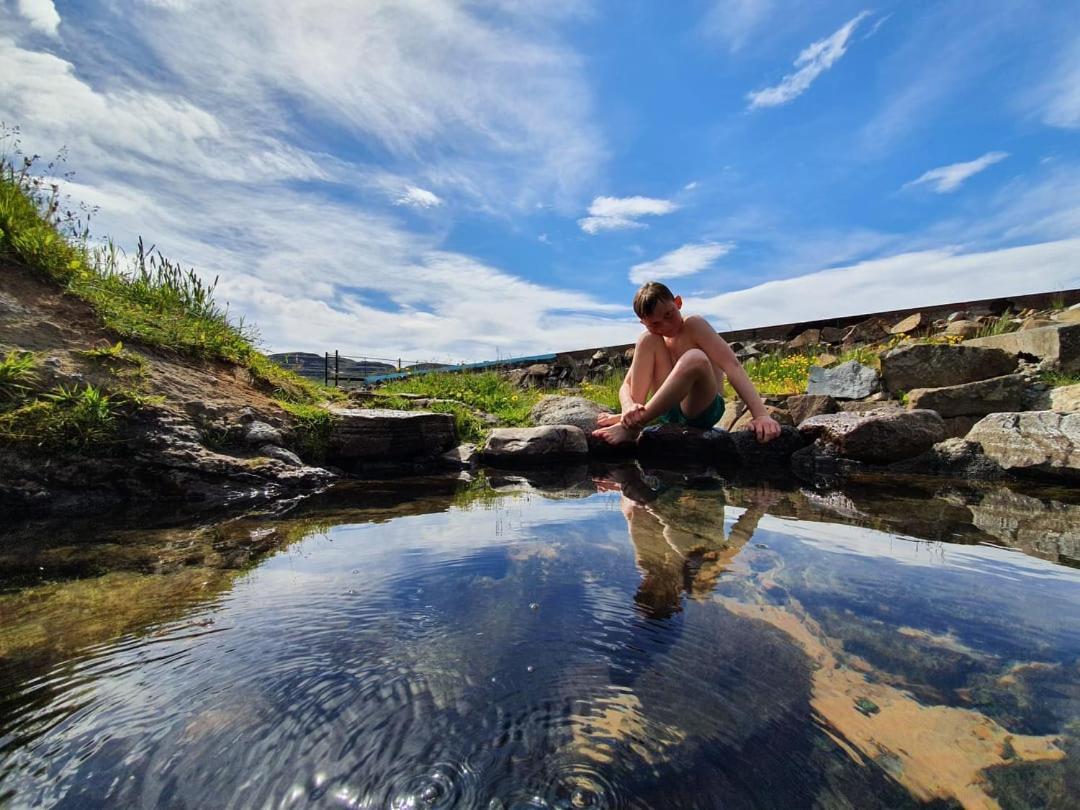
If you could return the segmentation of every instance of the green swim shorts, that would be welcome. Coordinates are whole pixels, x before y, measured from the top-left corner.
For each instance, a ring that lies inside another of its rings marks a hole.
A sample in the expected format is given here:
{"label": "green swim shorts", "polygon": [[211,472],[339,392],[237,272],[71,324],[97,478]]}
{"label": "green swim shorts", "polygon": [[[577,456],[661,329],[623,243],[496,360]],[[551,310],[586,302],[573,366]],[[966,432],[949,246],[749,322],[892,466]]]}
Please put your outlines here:
{"label": "green swim shorts", "polygon": [[682,411],[681,407],[678,403],[658,418],[661,424],[684,425],[702,429],[712,428],[723,416],[725,409],[725,401],[718,393],[713,402],[704,412],[693,418],[687,417]]}

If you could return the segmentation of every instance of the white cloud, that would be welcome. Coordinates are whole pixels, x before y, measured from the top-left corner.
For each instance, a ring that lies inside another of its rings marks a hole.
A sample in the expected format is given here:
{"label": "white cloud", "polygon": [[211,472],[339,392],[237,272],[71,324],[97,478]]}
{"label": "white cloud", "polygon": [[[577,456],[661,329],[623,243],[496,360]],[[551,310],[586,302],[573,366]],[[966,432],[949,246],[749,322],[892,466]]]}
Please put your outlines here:
{"label": "white cloud", "polygon": [[32,28],[54,37],[58,35],[58,29],[61,19],[52,0],[17,0],[18,11],[30,24]]}
{"label": "white cloud", "polygon": [[778,85],[747,94],[751,109],[782,105],[790,102],[807,90],[816,78],[831,67],[844,55],[851,35],[860,22],[869,15],[869,11],[864,11],[849,21],[829,37],[812,43],[799,54],[794,63],[797,70],[793,73],[785,75]]}
{"label": "white cloud", "polygon": [[739,51],[746,43],[754,31],[759,28],[771,10],[773,4],[772,0],[715,0],[702,22],[706,34],[719,37],[725,41],[732,53]]}
{"label": "white cloud", "polygon": [[589,216],[578,221],[579,227],[588,234],[595,234],[604,230],[613,230],[645,227],[644,223],[638,221],[641,217],[665,215],[677,210],[677,204],[667,200],[637,196],[622,198],[599,196],[594,199],[588,210]]}
{"label": "white cloud", "polygon": [[1080,239],[1075,238],[990,251],[963,253],[954,248],[910,252],[762,284],[746,289],[688,301],[685,310],[721,320],[727,328],[736,329],[895,309],[933,305],[948,302],[1034,293],[1080,286]]}
{"label": "white cloud", "polygon": [[442,205],[443,200],[432,192],[425,189],[414,186],[408,186],[406,190],[399,195],[395,201],[395,205],[402,205],[417,208],[429,208]]}
{"label": "white cloud", "polygon": [[639,285],[651,280],[660,280],[681,277],[697,273],[709,267],[714,262],[734,249],[734,243],[708,243],[686,244],[652,261],[642,263],[632,266],[629,276],[630,281]]}
{"label": "white cloud", "polygon": [[1008,157],[1008,153],[999,151],[993,151],[971,161],[952,164],[936,168],[928,171],[915,180],[905,184],[904,188],[925,184],[932,185],[935,192],[940,193],[949,193],[958,189],[964,181],[992,165],[1001,161]]}
{"label": "white cloud", "polygon": [[1043,89],[1044,100],[1043,121],[1050,126],[1072,129],[1080,129],[1080,45],[1076,45],[1063,60],[1059,72]]}

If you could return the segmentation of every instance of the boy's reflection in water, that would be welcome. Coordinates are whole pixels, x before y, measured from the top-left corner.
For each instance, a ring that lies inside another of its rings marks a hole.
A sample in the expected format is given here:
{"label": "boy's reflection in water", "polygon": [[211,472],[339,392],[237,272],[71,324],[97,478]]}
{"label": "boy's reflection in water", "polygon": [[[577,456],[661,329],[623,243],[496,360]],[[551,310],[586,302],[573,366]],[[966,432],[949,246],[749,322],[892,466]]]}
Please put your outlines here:
{"label": "boy's reflection in water", "polygon": [[600,491],[621,491],[620,507],[627,521],[637,563],[644,573],[634,601],[648,618],[665,619],[680,611],[683,591],[693,598],[704,598],[713,591],[721,574],[751,537],[760,519],[780,494],[764,487],[724,537],[724,496],[722,490],[699,491],[653,487],[637,467],[615,469],[595,482]]}

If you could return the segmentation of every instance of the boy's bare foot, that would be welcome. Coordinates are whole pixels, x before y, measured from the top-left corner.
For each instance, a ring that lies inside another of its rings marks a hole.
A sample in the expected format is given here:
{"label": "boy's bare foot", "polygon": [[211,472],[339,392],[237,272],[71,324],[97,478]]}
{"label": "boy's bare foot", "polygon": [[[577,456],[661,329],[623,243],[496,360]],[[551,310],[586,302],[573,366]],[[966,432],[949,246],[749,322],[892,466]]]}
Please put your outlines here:
{"label": "boy's bare foot", "polygon": [[597,425],[600,429],[614,424],[618,424],[621,420],[621,414],[605,413],[600,413],[597,418]]}
{"label": "boy's bare foot", "polygon": [[632,431],[623,426],[619,421],[613,424],[593,431],[592,435],[612,445],[618,445],[626,442],[633,441],[636,437],[638,431]]}

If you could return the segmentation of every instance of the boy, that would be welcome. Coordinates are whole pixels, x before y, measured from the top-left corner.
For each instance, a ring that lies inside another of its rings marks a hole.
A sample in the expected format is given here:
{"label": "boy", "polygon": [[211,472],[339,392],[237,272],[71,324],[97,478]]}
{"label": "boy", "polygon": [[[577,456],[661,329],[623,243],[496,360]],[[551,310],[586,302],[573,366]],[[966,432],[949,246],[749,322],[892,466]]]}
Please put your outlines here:
{"label": "boy", "polygon": [[[737,393],[747,405],[753,417],[750,426],[759,442],[768,442],[780,434],[780,425],[766,412],[764,404],[732,350],[701,316],[682,317],[682,300],[661,283],[649,281],[639,289],[633,301],[634,310],[646,330],[636,341],[633,359],[620,390],[621,414],[601,414],[593,434],[613,445],[634,439],[641,428],[654,419],[667,423],[709,428],[719,420],[725,410],[722,389],[724,372]],[[646,398],[651,391],[654,395],[646,404]]]}

